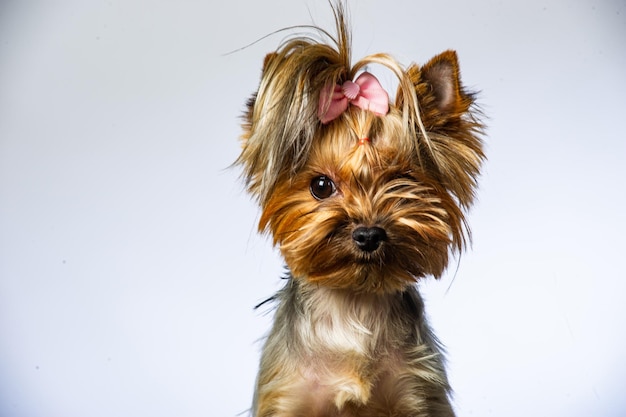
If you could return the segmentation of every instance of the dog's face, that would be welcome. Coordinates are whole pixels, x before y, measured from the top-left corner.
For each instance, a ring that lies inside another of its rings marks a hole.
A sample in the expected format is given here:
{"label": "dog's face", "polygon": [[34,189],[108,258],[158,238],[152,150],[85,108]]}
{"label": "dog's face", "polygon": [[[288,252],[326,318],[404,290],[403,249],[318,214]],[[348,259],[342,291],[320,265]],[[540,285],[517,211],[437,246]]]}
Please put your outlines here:
{"label": "dog's face", "polygon": [[304,166],[290,180],[276,184],[263,208],[261,226],[271,232],[294,276],[327,286],[363,291],[390,291],[400,289],[417,278],[427,274],[440,275],[446,264],[450,245],[462,237],[462,216],[459,208],[443,187],[419,167],[416,156],[404,153],[403,149],[394,145],[397,126],[386,126],[401,123],[398,115],[388,115],[383,123],[369,120],[362,110],[354,110],[350,116],[372,126],[357,129],[367,133],[368,140],[363,140],[344,123],[338,123],[323,129],[313,143]]}
{"label": "dog's face", "polygon": [[[391,292],[400,290],[424,275],[440,276],[447,265],[450,250],[462,250],[466,232],[463,210],[471,204],[475,181],[482,158],[481,144],[476,134],[481,125],[468,114],[473,100],[460,86],[456,54],[447,51],[421,68],[414,66],[405,71],[394,103],[386,114],[378,115],[352,105],[333,121],[321,123],[309,102],[317,104],[324,82],[308,79],[298,81],[289,54],[267,56],[260,90],[250,102],[246,119],[243,151],[239,161],[244,167],[250,191],[259,198],[262,210],[259,228],[271,233],[294,277],[324,286],[362,292]],[[407,113],[410,99],[417,100],[419,127]],[[290,99],[298,110],[300,118],[294,116],[292,106],[284,106]]]}

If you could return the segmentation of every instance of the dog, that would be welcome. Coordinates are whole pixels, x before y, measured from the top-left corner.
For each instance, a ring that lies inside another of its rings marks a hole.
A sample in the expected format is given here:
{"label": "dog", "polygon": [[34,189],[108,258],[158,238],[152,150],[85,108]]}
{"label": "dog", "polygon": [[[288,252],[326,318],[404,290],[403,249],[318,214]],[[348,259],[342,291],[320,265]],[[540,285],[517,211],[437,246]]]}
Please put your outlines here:
{"label": "dog", "polygon": [[[331,6],[336,22],[336,36],[317,27],[320,37],[290,37],[265,58],[259,88],[248,102],[243,118],[242,151],[237,161],[247,188],[261,206],[259,232],[269,233],[282,254],[288,270],[286,284],[272,299],[276,304],[273,326],[264,344],[251,413],[255,417],[383,417],[454,416],[450,388],[444,365],[443,349],[428,324],[416,282],[427,276],[441,277],[451,256],[460,252],[469,244],[469,230],[465,216],[474,199],[481,167],[485,159],[483,148],[484,127],[474,94],[461,85],[456,51],[445,51],[421,66],[412,64],[406,68],[386,53],[370,55],[351,65],[350,34],[343,4]],[[367,67],[375,65],[391,72],[399,82],[394,101]]]}

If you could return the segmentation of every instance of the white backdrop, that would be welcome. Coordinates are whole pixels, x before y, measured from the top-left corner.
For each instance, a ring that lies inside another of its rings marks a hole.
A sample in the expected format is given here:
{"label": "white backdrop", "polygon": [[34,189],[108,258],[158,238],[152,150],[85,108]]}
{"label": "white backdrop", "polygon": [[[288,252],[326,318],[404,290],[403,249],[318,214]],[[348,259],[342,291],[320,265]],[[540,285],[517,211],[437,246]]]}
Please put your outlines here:
{"label": "white backdrop", "polygon": [[[262,338],[272,317],[252,307],[280,287],[281,262],[268,240],[255,234],[258,210],[242,190],[237,170],[228,167],[238,154],[239,117],[246,99],[256,88],[263,56],[279,44],[285,34],[275,35],[232,55],[224,55],[280,28],[313,22],[332,29],[329,4],[317,0],[213,1],[82,0],[30,1],[5,0],[0,5],[0,417],[194,416],[233,417],[249,408]],[[465,84],[481,90],[480,101],[489,118],[488,157],[478,203],[470,216],[475,244],[443,280],[423,285],[432,322],[449,351],[450,372],[459,416],[622,416],[626,414],[626,286],[624,274],[626,119],[626,3],[622,1],[369,1],[351,2],[355,60],[369,53],[388,51],[405,63],[422,62],[449,47],[458,50]]]}

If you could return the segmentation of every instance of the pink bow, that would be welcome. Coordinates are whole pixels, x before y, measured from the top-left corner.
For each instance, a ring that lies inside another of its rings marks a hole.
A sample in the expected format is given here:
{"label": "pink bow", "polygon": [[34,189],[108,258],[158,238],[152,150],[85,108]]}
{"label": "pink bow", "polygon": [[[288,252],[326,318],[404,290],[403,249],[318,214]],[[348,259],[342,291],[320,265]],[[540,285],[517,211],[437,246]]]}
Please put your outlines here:
{"label": "pink bow", "polygon": [[328,86],[321,92],[319,101],[318,112],[318,117],[324,125],[335,119],[347,109],[349,104],[351,104],[379,115],[384,115],[388,113],[389,109],[389,100],[387,92],[383,89],[376,77],[366,71],[354,81],[345,81],[342,85]]}

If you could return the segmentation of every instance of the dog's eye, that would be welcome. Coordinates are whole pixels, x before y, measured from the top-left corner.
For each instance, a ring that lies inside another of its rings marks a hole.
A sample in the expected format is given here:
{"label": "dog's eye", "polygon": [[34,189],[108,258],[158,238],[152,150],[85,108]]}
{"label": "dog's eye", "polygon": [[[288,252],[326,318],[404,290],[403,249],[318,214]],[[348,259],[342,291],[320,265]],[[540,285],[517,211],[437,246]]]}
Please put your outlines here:
{"label": "dog's eye", "polygon": [[326,176],[318,176],[313,178],[310,184],[310,192],[316,199],[320,200],[328,198],[334,194],[336,190],[335,184],[331,179]]}

